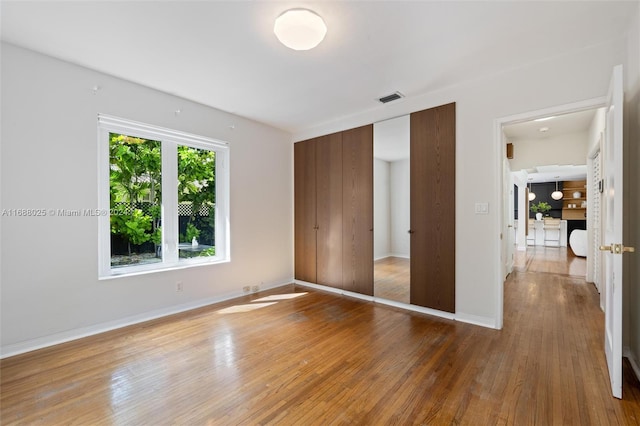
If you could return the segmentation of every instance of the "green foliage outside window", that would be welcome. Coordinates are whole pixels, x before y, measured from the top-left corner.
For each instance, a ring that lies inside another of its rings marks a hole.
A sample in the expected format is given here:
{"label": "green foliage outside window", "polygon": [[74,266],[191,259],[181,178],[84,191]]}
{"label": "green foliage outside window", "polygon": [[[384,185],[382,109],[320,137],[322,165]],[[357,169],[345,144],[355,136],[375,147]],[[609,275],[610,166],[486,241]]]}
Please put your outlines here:
{"label": "green foliage outside window", "polygon": [[[134,247],[153,242],[155,255],[159,256],[161,240],[162,167],[161,152],[161,142],[118,134],[110,133],[110,206],[112,212],[110,216],[111,233],[126,241],[129,257]],[[204,238],[212,245],[214,237],[213,232],[215,221],[213,206],[215,202],[215,152],[186,146],[178,146],[178,202],[191,205],[185,234],[180,234],[180,242],[191,242],[192,238]],[[199,213],[205,203],[209,209],[210,215],[202,217]]]}
{"label": "green foliage outside window", "polygon": [[208,216],[198,215],[205,203],[211,207],[215,204],[215,152],[186,146],[178,146],[178,203],[191,203],[191,212],[186,225],[185,235],[179,235],[179,242],[190,243],[194,237],[201,242],[212,242],[214,237],[212,233],[215,222],[215,217],[211,208]]}

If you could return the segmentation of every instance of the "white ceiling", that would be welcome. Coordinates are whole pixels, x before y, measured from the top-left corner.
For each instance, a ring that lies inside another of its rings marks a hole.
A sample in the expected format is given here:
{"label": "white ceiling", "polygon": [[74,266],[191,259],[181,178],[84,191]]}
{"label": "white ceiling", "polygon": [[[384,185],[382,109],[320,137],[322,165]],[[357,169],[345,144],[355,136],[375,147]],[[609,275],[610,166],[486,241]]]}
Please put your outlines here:
{"label": "white ceiling", "polygon": [[582,180],[587,178],[587,166],[583,164],[584,165],[557,165],[539,166],[535,168],[535,170],[527,174],[527,181],[533,183],[548,182],[561,181]]}
{"label": "white ceiling", "polygon": [[[376,99],[398,90],[410,98],[433,90],[539,61],[624,35],[637,2],[591,1],[548,2],[436,1],[399,2],[395,1],[179,1],[170,2],[158,1],[75,1],[69,2],[1,1],[1,36],[2,40],[287,130],[297,132],[350,115],[384,107]],[[293,7],[308,7],[322,16],[328,27],[327,37],[316,49],[304,52],[289,50],[278,42],[272,31],[274,20],[282,11]]]}
{"label": "white ceiling", "polygon": [[[595,117],[597,109],[588,110],[555,116],[539,117],[545,121],[528,121],[504,126],[503,130],[509,141],[516,141],[520,140],[531,142],[538,140],[570,134],[584,134],[585,146],[588,142],[588,131]],[[514,174],[523,172],[529,182],[535,183],[586,179],[587,169],[585,164],[569,165],[563,165],[551,164],[555,159],[554,155],[549,155],[549,164],[539,165],[532,169],[520,171],[513,171]],[[543,133],[540,128],[548,128]]]}
{"label": "white ceiling", "polygon": [[[504,126],[503,130],[509,141],[527,140],[528,141],[553,137],[569,134],[582,133],[587,133],[595,115],[596,109],[555,116],[545,117],[540,117],[545,121],[530,121]],[[544,132],[539,130],[543,128],[547,128]]]}

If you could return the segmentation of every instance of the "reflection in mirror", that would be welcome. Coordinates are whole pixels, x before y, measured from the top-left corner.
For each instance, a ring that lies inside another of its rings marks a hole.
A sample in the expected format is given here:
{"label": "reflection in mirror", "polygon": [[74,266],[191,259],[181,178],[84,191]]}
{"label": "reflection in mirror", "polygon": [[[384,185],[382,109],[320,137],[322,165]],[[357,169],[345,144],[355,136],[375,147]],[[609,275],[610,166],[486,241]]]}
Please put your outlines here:
{"label": "reflection in mirror", "polygon": [[410,228],[409,173],[410,138],[409,130],[410,116],[406,115],[374,124],[374,296],[408,304],[410,292],[410,236],[408,232]]}

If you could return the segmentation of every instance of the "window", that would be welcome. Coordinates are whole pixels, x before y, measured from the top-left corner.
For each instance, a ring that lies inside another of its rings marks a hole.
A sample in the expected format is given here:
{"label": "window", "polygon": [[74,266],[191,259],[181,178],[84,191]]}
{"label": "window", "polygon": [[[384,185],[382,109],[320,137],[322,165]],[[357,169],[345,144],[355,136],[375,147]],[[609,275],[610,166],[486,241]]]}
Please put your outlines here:
{"label": "window", "polygon": [[99,114],[98,121],[99,137],[99,268],[101,277],[114,276],[229,260],[228,179],[228,144],[207,138]]}

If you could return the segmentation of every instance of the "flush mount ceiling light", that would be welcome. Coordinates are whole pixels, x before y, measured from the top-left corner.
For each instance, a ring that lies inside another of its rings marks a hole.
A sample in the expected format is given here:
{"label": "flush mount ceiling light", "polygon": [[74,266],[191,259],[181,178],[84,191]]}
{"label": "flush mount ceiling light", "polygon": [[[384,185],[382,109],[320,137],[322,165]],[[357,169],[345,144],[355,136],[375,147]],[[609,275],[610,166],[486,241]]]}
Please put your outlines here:
{"label": "flush mount ceiling light", "polygon": [[313,11],[306,9],[291,9],[282,13],[275,21],[274,32],[279,41],[286,46],[294,50],[309,50],[317,46],[324,38],[327,32],[327,28],[322,18]]}

